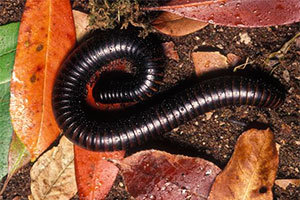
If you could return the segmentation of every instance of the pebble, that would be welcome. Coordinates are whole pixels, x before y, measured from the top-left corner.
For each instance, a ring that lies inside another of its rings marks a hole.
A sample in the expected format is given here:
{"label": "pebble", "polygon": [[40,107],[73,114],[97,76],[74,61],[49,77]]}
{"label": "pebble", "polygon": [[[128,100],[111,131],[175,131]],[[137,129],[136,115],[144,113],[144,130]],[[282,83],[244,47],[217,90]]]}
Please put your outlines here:
{"label": "pebble", "polygon": [[290,75],[288,71],[289,70],[284,70],[283,73],[283,77],[286,82],[289,82],[290,80]]}
{"label": "pebble", "polygon": [[242,43],[246,44],[247,45],[252,43],[251,38],[248,34],[247,32],[243,33],[239,33],[240,41]]}
{"label": "pebble", "polygon": [[211,118],[213,114],[213,112],[208,112],[204,114],[206,115],[206,119],[207,120],[211,119]]}

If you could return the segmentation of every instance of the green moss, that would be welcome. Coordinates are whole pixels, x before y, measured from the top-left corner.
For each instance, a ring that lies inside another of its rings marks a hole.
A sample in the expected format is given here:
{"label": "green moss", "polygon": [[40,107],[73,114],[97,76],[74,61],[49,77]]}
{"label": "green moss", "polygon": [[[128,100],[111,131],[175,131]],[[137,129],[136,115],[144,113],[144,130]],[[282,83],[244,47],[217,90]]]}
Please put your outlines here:
{"label": "green moss", "polygon": [[112,29],[118,27],[122,29],[126,29],[130,24],[136,27],[141,27],[143,31],[141,31],[140,35],[145,36],[151,31],[150,24],[151,19],[146,13],[140,10],[139,0],[89,0],[90,16],[90,26],[94,29],[101,29],[103,30],[108,29]]}

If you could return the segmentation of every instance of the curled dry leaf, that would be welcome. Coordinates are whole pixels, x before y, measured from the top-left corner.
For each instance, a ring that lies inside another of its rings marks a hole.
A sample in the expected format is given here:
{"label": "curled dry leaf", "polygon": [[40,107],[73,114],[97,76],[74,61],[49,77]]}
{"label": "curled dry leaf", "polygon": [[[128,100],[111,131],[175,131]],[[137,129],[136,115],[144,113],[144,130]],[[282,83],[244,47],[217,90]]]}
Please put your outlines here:
{"label": "curled dry leaf", "polygon": [[31,182],[31,186],[32,198],[35,200],[45,200],[49,199],[54,200],[58,199],[61,200],[68,200],[76,194],[77,190],[75,177],[73,144],[67,138],[63,136],[60,141],[58,146],[53,148],[42,155],[33,166],[30,172]]}
{"label": "curled dry leaf", "polygon": [[272,187],[274,183],[276,175],[279,160],[277,150],[275,146],[274,135],[269,129],[265,130],[260,130],[252,129],[245,132],[239,137],[233,154],[229,162],[223,172],[217,176],[216,180],[213,185],[209,197],[210,200],[258,200],[273,199],[272,194]]}
{"label": "curled dry leaf", "polygon": [[275,184],[284,189],[285,190],[289,185],[293,185],[297,187],[300,187],[300,179],[277,179],[279,180],[275,180]]}
{"label": "curled dry leaf", "polygon": [[253,27],[271,26],[278,25],[288,24],[300,21],[300,0],[264,0],[266,1],[258,0],[188,0],[170,0],[166,5],[157,7],[143,8],[144,10],[165,11],[169,12],[188,18],[205,22],[222,25],[230,26]]}
{"label": "curled dry leaf", "polygon": [[114,164],[105,159],[120,159],[124,157],[126,151],[106,152],[94,152],[86,150],[77,146],[74,147],[75,157],[75,166],[76,178],[78,189],[79,197],[82,199],[104,199],[109,192],[114,182],[119,170]]}
{"label": "curled dry leaf", "polygon": [[164,152],[152,150],[142,151],[126,158],[118,164],[120,164],[121,172],[125,182],[125,184],[130,194],[138,200],[147,199],[207,199],[211,186],[216,176],[220,171],[220,169],[212,163],[202,159],[178,155],[174,155]]}
{"label": "curled dry leaf", "polygon": [[164,52],[167,58],[168,57],[170,59],[174,60],[178,62],[179,61],[179,57],[177,52],[174,48],[175,46],[173,42],[172,41],[170,42],[166,42],[162,44],[163,48],[164,48]]}
{"label": "curled dry leaf", "polygon": [[77,41],[81,40],[82,38],[89,30],[88,28],[89,22],[88,14],[75,10],[73,10],[73,15],[74,21],[76,32],[76,37]]}
{"label": "curled dry leaf", "polygon": [[154,21],[152,23],[153,27],[159,31],[167,35],[174,36],[182,36],[190,34],[199,30],[207,26],[207,23],[194,20],[190,19],[174,14],[166,12],[164,12]]}
{"label": "curled dry leaf", "polygon": [[56,139],[60,132],[55,120],[52,110],[52,103],[51,105],[53,83],[58,69],[65,56],[75,43],[75,32],[72,14],[69,0],[27,0],[21,22],[13,74],[11,82],[11,93],[10,110],[13,127],[17,135],[25,145],[31,154],[33,161]]}
{"label": "curled dry leaf", "polygon": [[225,56],[221,54],[217,51],[213,52],[202,52],[198,51],[200,52],[193,52],[192,54],[192,58],[194,63],[196,75],[200,76],[201,75],[207,72],[208,72],[221,69],[226,68],[229,66],[227,60],[226,56]]}
{"label": "curled dry leaf", "polygon": [[226,56],[227,57],[227,61],[230,66],[235,66],[241,61],[241,57],[236,55],[232,53],[228,53]]}

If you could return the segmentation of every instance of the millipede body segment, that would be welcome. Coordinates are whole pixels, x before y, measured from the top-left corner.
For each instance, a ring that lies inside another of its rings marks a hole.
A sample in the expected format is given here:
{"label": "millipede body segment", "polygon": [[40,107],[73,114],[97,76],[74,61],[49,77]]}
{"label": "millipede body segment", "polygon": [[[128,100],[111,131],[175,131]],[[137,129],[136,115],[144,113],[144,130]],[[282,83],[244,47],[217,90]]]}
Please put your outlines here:
{"label": "millipede body segment", "polygon": [[284,97],[280,89],[259,79],[248,78],[241,76],[226,76],[205,81],[197,84],[163,100],[160,104],[148,107],[142,110],[137,110],[127,117],[122,117],[110,122],[101,121],[97,115],[89,115],[86,99],[87,92],[86,85],[97,70],[111,61],[118,59],[126,59],[132,62],[138,68],[133,82],[121,84],[116,88],[108,88],[102,91],[94,90],[93,95],[97,102],[108,103],[139,101],[149,98],[157,91],[163,76],[162,54],[159,48],[152,48],[153,43],[146,40],[138,39],[125,32],[106,36],[96,37],[88,40],[75,49],[65,61],[57,77],[53,92],[53,107],[55,116],[60,127],[68,138],[76,144],[93,151],[108,151],[122,149],[142,144],[146,141],[171,130],[205,112],[222,107],[232,105],[249,105],[263,107],[276,108],[283,103]]}

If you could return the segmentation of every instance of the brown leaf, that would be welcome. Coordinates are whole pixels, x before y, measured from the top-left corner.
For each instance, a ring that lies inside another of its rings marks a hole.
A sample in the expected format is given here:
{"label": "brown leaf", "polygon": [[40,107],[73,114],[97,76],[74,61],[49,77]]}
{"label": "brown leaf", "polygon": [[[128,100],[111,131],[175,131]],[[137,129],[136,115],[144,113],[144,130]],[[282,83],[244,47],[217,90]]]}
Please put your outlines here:
{"label": "brown leaf", "polygon": [[75,10],[73,10],[73,15],[74,21],[76,32],[76,37],[77,41],[81,40],[84,35],[89,31],[88,24],[89,26],[89,21],[88,14]]}
{"label": "brown leaf", "polygon": [[173,42],[172,41],[170,42],[166,42],[162,44],[163,48],[164,48],[164,52],[167,58],[168,57],[170,59],[172,59],[178,62],[179,61],[179,57],[177,52],[174,48],[175,46]]}
{"label": "brown leaf", "polygon": [[220,171],[220,169],[212,163],[200,158],[194,158],[178,155],[174,155],[164,152],[152,150],[142,151],[124,159],[120,164],[121,171],[127,188],[130,194],[138,200],[145,199],[207,199],[211,186],[216,176]]}
{"label": "brown leaf", "polygon": [[27,0],[24,11],[20,27],[19,35],[14,68],[11,83],[11,93],[10,110],[13,127],[16,133],[31,154],[31,159],[34,160],[56,139],[60,132],[54,117],[52,110],[52,88],[58,68],[70,49],[72,48],[75,42],[75,32],[70,4],[70,0]]}
{"label": "brown leaf", "polygon": [[241,57],[236,55],[232,53],[228,53],[226,56],[227,57],[227,61],[230,66],[235,66],[241,61]]}
{"label": "brown leaf", "polygon": [[192,54],[192,58],[194,63],[195,69],[196,74],[199,76],[207,72],[221,69],[226,68],[229,66],[227,60],[227,58],[223,55],[219,53],[221,52],[216,51],[214,52],[193,52]]}
{"label": "brown leaf", "polygon": [[296,187],[300,187],[300,179],[277,179],[279,180],[275,180],[275,184],[277,185],[285,190],[286,190],[287,187],[291,184],[291,185],[295,185]]}
{"label": "brown leaf", "polygon": [[77,190],[75,178],[73,144],[67,138],[63,136],[60,141],[58,146],[53,148],[42,155],[33,166],[30,172],[31,182],[31,188],[32,196],[34,200],[44,200],[48,199],[55,200],[61,200],[65,199],[68,200],[76,194]]}
{"label": "brown leaf", "polygon": [[164,12],[154,21],[152,23],[153,27],[159,31],[167,35],[174,36],[183,36],[197,31],[207,26],[207,23],[201,22],[183,17],[178,15],[166,12]]}
{"label": "brown leaf", "polygon": [[125,151],[105,152],[95,152],[89,151],[77,146],[74,147],[75,157],[75,164],[76,178],[78,189],[79,197],[82,199],[104,199],[109,192],[114,182],[119,170],[114,164],[105,159],[121,159],[125,156]]}
{"label": "brown leaf", "polygon": [[272,187],[274,183],[276,175],[279,160],[278,157],[278,153],[275,146],[274,135],[269,129],[265,130],[260,130],[252,129],[245,132],[239,137],[233,154],[229,162],[223,172],[217,176],[216,180],[209,195],[209,199],[214,200],[254,200],[273,199],[272,194]]}
{"label": "brown leaf", "polygon": [[164,11],[170,12],[184,17],[205,22],[221,25],[231,26],[252,27],[272,26],[277,25],[289,24],[300,21],[300,0],[264,0],[266,1],[258,0],[184,0],[171,0],[166,5],[157,7],[143,8],[143,10]]}

